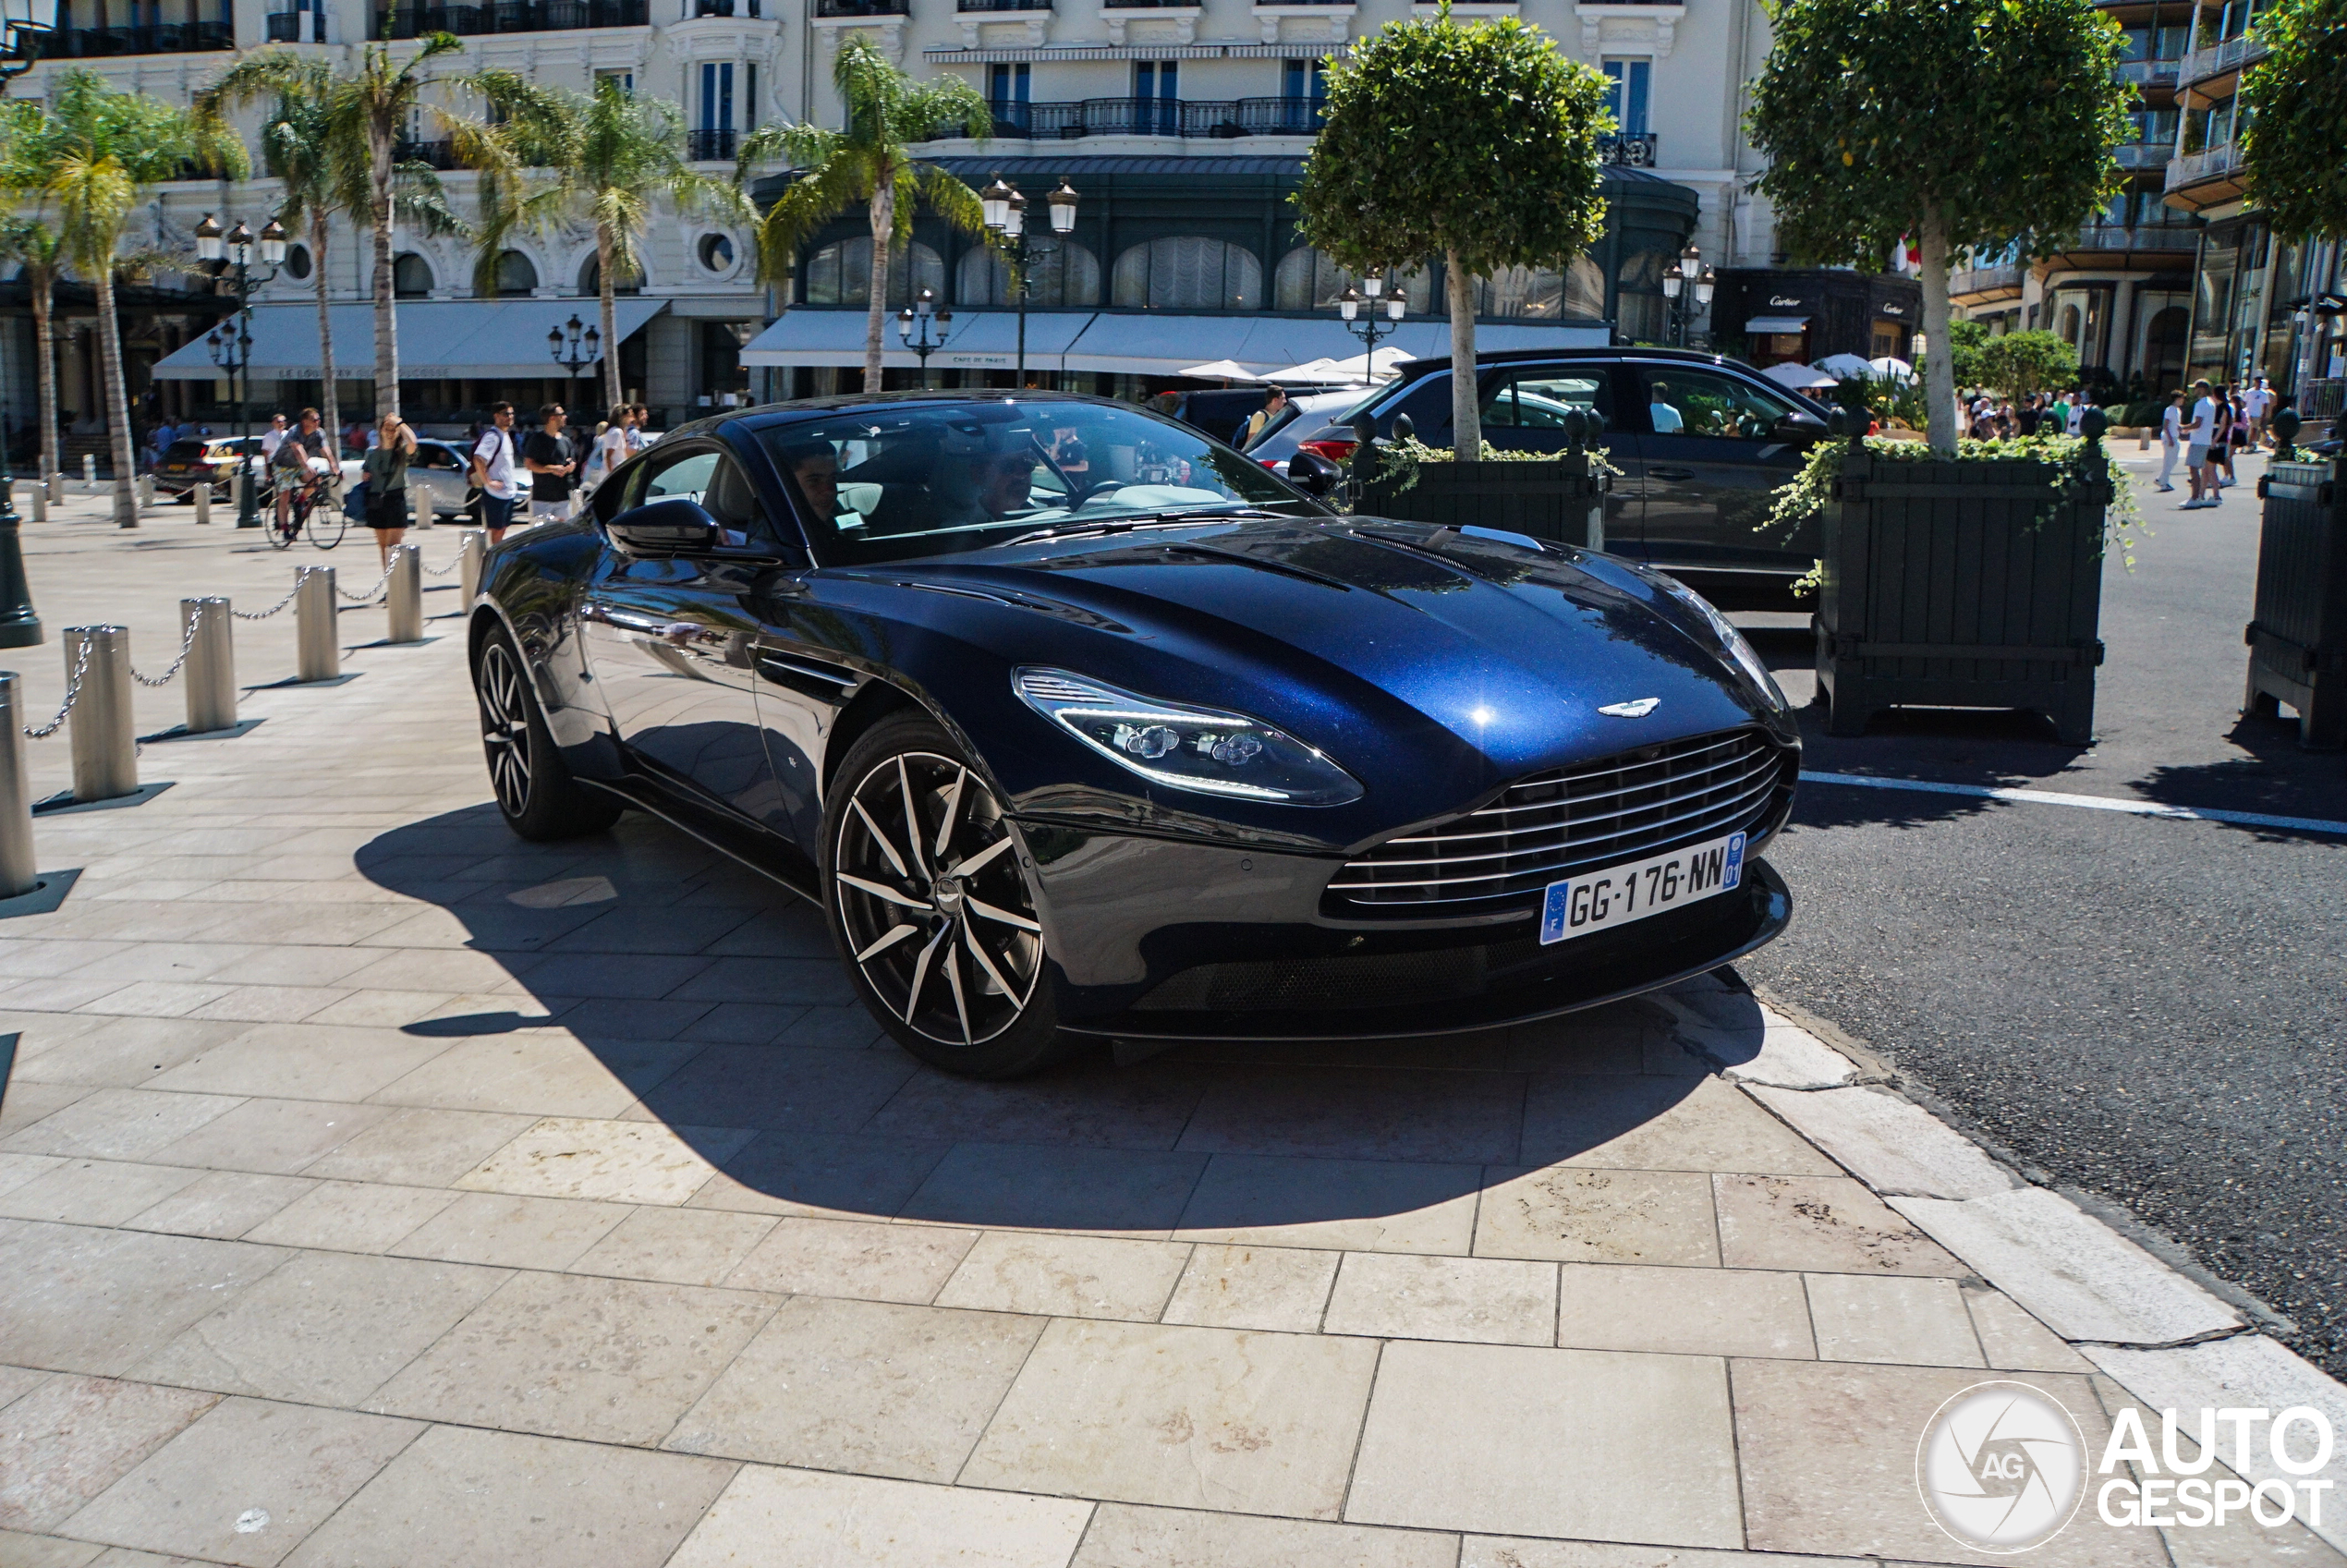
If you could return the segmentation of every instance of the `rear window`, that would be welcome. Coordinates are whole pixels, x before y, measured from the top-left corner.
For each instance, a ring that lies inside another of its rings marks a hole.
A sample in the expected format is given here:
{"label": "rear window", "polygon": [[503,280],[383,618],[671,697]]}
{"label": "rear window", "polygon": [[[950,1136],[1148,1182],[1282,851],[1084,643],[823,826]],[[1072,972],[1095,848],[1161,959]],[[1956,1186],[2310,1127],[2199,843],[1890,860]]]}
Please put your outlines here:
{"label": "rear window", "polygon": [[166,461],[188,462],[197,460],[202,456],[208,444],[198,440],[174,441],[166,450],[164,456]]}

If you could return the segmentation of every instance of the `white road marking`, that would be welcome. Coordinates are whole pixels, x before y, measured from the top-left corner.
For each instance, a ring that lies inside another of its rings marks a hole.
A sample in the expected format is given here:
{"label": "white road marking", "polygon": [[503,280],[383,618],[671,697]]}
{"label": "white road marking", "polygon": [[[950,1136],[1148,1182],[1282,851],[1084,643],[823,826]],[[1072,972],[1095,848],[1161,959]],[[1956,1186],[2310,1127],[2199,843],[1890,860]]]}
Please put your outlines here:
{"label": "white road marking", "polygon": [[1804,783],[1931,793],[2025,803],[2063,806],[2159,818],[2219,821],[2231,824],[2347,835],[2347,821],[2282,816],[2210,808],[2193,808],[2136,800],[2014,788],[1971,785],[1841,773],[1803,771],[1798,777]]}

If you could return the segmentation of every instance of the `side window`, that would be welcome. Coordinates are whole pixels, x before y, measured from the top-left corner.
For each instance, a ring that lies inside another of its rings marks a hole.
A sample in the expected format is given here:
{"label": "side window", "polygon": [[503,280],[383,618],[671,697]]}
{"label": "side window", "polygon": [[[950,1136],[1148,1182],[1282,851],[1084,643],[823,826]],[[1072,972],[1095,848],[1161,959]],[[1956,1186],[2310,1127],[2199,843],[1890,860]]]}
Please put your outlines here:
{"label": "side window", "polygon": [[719,455],[712,451],[701,451],[683,455],[650,473],[637,504],[646,504],[662,500],[682,498],[702,503],[719,462]]}
{"label": "side window", "polygon": [[1397,414],[1407,414],[1419,439],[1429,439],[1433,432],[1448,430],[1451,422],[1452,380],[1448,371],[1429,374],[1417,383],[1396,401],[1378,412],[1380,432],[1390,432],[1391,420]]}
{"label": "side window", "polygon": [[682,454],[651,468],[632,504],[640,505],[664,500],[684,499],[697,503],[719,523],[722,544],[736,547],[770,543],[773,536],[755,491],[736,463],[719,452],[704,449]]}
{"label": "side window", "polygon": [[1575,410],[1597,413],[1604,428],[1613,427],[1609,371],[1604,365],[1579,367],[1528,365],[1505,372],[1488,395],[1481,415],[1484,424],[1522,429],[1562,431],[1566,415]]}
{"label": "side window", "polygon": [[1638,366],[1638,381],[1647,399],[1645,413],[1654,433],[1765,443],[1773,439],[1773,426],[1794,407],[1789,402],[1745,382],[1705,369],[1672,365]]}

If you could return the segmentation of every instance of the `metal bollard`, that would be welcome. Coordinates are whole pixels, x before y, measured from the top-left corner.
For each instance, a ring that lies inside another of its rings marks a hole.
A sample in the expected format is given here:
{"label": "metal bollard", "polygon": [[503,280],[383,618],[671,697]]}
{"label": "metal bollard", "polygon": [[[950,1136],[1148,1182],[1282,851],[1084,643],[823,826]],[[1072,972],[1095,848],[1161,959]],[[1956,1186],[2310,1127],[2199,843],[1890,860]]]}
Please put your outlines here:
{"label": "metal bollard", "polygon": [[412,527],[420,531],[428,530],[433,526],[434,509],[430,492],[420,486],[410,486],[407,491],[412,511]]}
{"label": "metal bollard", "polygon": [[194,520],[199,525],[209,525],[211,521],[212,499],[212,484],[208,481],[200,481],[193,488],[195,513]]}
{"label": "metal bollard", "polygon": [[38,881],[31,827],[30,785],[26,763],[20,677],[13,672],[0,672],[0,898],[14,897],[33,891]]}
{"label": "metal bollard", "polygon": [[464,610],[468,613],[480,591],[487,547],[486,532],[480,529],[466,529],[460,536],[459,572]]}
{"label": "metal bollard", "polygon": [[100,626],[65,628],[64,650],[68,678],[78,667],[84,672],[69,718],[74,797],[77,802],[93,802],[135,794],[139,788],[128,634],[122,626]]}
{"label": "metal bollard", "polygon": [[298,682],[329,681],[340,675],[334,569],[327,566],[305,566],[298,569],[296,605]]}
{"label": "metal bollard", "polygon": [[152,511],[155,504],[155,485],[152,474],[139,475],[136,484],[137,504],[141,512]]}
{"label": "metal bollard", "polygon": [[95,461],[94,455],[85,454],[82,459],[82,474],[84,486],[86,491],[94,492],[97,484]]}
{"label": "metal bollard", "polygon": [[50,486],[46,481],[35,481],[29,486],[31,498],[31,518],[36,523],[46,523],[47,512]]}
{"label": "metal bollard", "polygon": [[421,546],[402,543],[393,551],[387,590],[388,626],[386,641],[395,644],[423,641]]}
{"label": "metal bollard", "polygon": [[184,670],[187,691],[187,731],[192,735],[233,728],[237,722],[230,601],[221,596],[181,600],[183,636],[188,638],[188,656]]}

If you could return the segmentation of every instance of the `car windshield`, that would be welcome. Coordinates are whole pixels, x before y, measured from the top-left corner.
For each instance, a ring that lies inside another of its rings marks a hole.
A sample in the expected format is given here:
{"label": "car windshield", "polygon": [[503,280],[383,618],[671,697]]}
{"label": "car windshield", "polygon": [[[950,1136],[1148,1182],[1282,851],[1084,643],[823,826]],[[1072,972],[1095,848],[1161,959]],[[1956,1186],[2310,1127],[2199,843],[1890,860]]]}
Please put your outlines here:
{"label": "car windshield", "polygon": [[970,552],[1028,534],[1239,508],[1259,508],[1288,516],[1315,516],[1320,508],[1255,463],[1181,425],[1117,405],[1006,397],[865,409],[766,429],[759,433],[815,525],[817,554],[827,563],[851,564]]}

